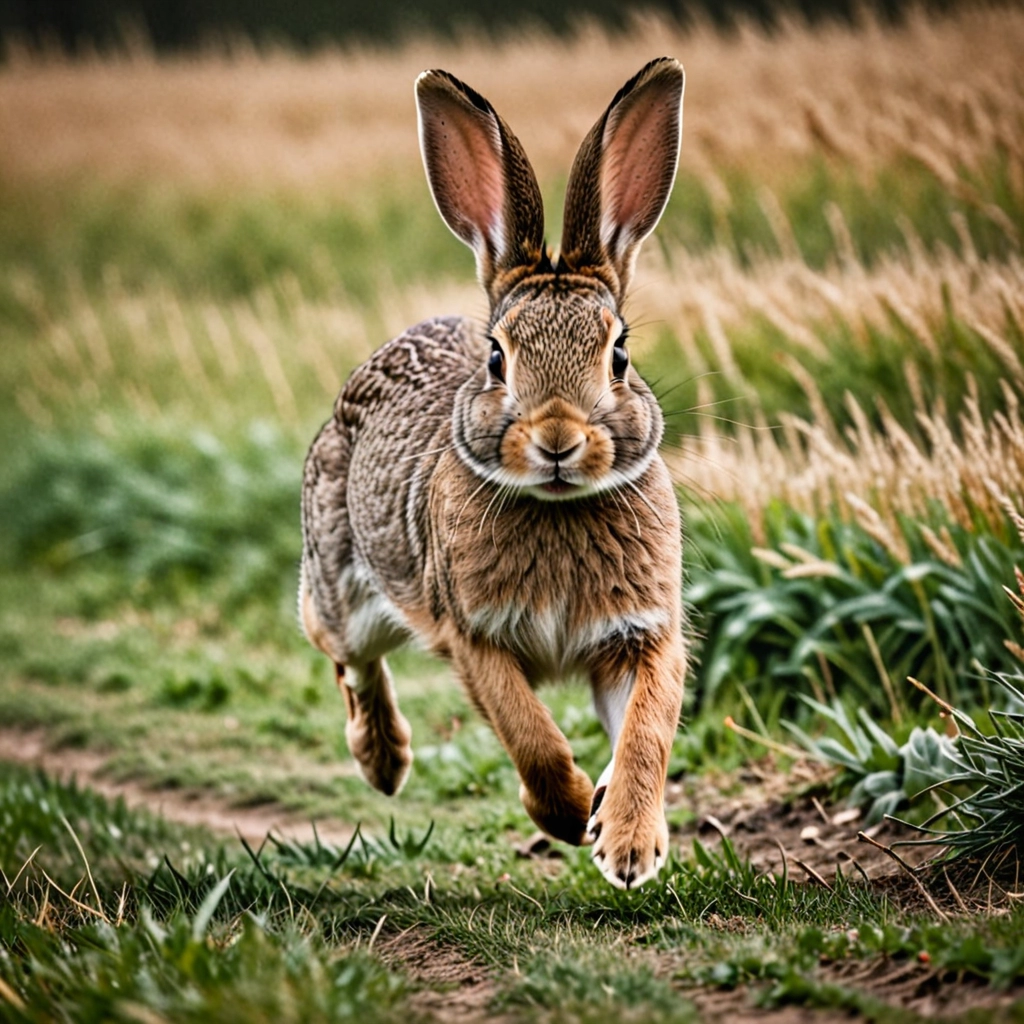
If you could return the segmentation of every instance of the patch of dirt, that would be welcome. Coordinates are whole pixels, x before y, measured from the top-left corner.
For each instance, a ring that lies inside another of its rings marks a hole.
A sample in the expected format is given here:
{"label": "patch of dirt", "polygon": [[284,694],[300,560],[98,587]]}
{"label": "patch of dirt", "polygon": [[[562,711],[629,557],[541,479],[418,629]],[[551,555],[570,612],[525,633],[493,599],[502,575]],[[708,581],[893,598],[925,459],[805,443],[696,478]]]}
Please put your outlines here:
{"label": "patch of dirt", "polygon": [[499,1021],[504,1018],[487,1013],[487,1007],[497,989],[487,969],[451,947],[439,943],[430,937],[426,929],[414,928],[397,934],[380,938],[374,945],[374,950],[386,964],[400,971],[422,989],[413,994],[410,1003],[415,1010],[433,1019],[458,1022]]}
{"label": "patch of dirt", "polygon": [[[1024,984],[1004,991],[995,990],[984,979],[936,970],[912,960],[878,957],[871,960],[854,960],[823,964],[816,973],[816,980],[866,995],[891,1007],[910,1011],[930,1019],[960,1019],[968,1010],[992,1012],[1008,1011],[1024,998]],[[764,1021],[774,1024],[790,1024],[835,1019],[840,1014],[850,1017],[853,1012],[837,1009],[824,1009],[795,1005],[785,1005],[771,1008],[754,1006],[756,993],[752,988],[742,987],[734,989],[695,989],[684,992],[698,1007],[704,1020],[712,1024],[723,1021],[733,1024],[745,1024]]]}
{"label": "patch of dirt", "polygon": [[[75,748],[56,748],[51,746],[45,730],[23,730],[0,727],[0,760],[39,768],[63,782],[74,778],[110,799],[123,799],[129,808],[141,808],[182,825],[204,827],[218,833],[241,836],[257,847],[270,832],[297,842],[314,842],[312,822],[277,805],[237,806],[202,791],[159,789],[132,782],[116,781],[106,776],[107,758],[102,753]],[[343,846],[352,838],[353,828],[338,822],[317,822],[316,832],[322,842]]]}
{"label": "patch of dirt", "polygon": [[[874,882],[909,873],[883,848],[900,839],[918,839],[917,833],[889,821],[867,827],[860,811],[842,806],[825,806],[812,791],[823,789],[831,771],[811,762],[803,762],[784,773],[755,763],[739,777],[743,788],[727,797],[712,779],[702,779],[693,784],[671,783],[667,792],[670,806],[690,807],[697,813],[696,822],[673,833],[686,854],[694,838],[713,851],[720,847],[723,836],[728,838],[741,858],[747,858],[756,869],[779,876],[786,869],[791,878],[829,886],[837,871]],[[898,856],[914,869],[939,850],[934,846],[897,847]],[[793,789],[803,789],[807,795],[792,797]]]}
{"label": "patch of dirt", "polygon": [[[673,831],[674,840],[686,855],[694,837],[714,851],[727,836],[742,859],[747,857],[756,869],[777,875],[785,868],[792,879],[829,886],[837,870],[883,887],[906,909],[934,910],[934,903],[951,912],[991,909],[1021,889],[1022,864],[1003,865],[997,875],[991,864],[974,873],[969,865],[960,865],[953,875],[942,869],[921,872],[918,881],[883,848],[900,839],[917,838],[913,831],[888,822],[866,828],[860,813],[842,806],[824,806],[812,792],[822,791],[831,771],[813,762],[798,763],[782,773],[769,761],[753,763],[740,774],[721,779],[709,774],[684,783],[670,782],[667,791],[668,806],[695,811],[695,823]],[[270,833],[299,842],[315,841],[311,821],[274,803],[240,806],[200,790],[159,788],[110,778],[107,757],[97,751],[53,746],[45,729],[25,730],[0,727],[0,760],[38,767],[62,781],[73,777],[110,799],[122,798],[130,808],[142,808],[185,826],[200,826],[225,835],[239,835],[257,846]],[[565,849],[537,832],[516,847],[518,855],[547,863],[555,874]],[[352,838],[353,826],[328,820],[317,823],[316,833],[322,841],[343,847]],[[935,846],[899,847],[897,852],[906,865],[915,869],[938,850]],[[793,790],[803,788],[805,796],[789,797]],[[859,836],[863,831],[875,842],[866,842]]]}

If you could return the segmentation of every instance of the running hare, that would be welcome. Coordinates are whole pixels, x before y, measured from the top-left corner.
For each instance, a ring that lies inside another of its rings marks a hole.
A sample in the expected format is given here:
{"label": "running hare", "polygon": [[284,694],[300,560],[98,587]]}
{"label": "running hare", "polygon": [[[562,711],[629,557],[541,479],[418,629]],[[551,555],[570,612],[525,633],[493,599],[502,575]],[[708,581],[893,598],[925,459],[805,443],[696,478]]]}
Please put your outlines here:
{"label": "running hare", "polygon": [[[582,144],[569,176],[560,255],[545,248],[541,194],[520,143],[487,100],[443,70],[426,71],[416,83],[421,149],[433,197],[444,221],[475,253],[478,276],[490,300],[487,326],[457,316],[427,320],[389,342],[351,375],[306,460],[302,504],[304,539],[299,611],[309,641],[333,660],[348,713],[347,742],[368,783],[387,794],[398,792],[412,761],[410,725],[399,711],[384,654],[414,636],[450,661],[474,704],[499,737],[519,772],[524,807],[544,832],[574,845],[594,843],[593,858],[612,885],[630,888],[655,876],[669,851],[662,792],[680,710],[686,662],[681,625],[681,525],[672,486],[658,449],[664,426],[656,398],[630,364],[622,306],[640,244],[655,227],[669,197],[678,163],[684,74],[677,60],[653,60],[623,86]],[[569,744],[533,690],[540,681],[576,674],[590,678],[595,706],[615,753],[596,785],[575,765]]]}

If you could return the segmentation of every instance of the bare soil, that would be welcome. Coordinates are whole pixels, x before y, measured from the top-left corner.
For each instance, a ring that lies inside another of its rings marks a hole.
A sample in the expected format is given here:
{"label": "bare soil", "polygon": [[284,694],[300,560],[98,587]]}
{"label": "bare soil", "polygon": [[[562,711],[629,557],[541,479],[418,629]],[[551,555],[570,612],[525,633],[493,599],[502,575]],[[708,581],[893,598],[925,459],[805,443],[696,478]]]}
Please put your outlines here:
{"label": "bare soil", "polygon": [[374,949],[388,965],[400,970],[416,984],[423,986],[412,998],[413,1007],[425,1015],[443,1021],[469,1022],[485,1020],[496,1021],[501,1019],[486,1011],[497,987],[487,968],[470,959],[454,948],[437,942],[425,928],[414,928],[378,940]]}
{"label": "bare soil", "polygon": [[[725,780],[703,777],[698,780],[670,783],[667,793],[669,806],[689,807],[695,814],[695,821],[672,835],[685,853],[695,838],[713,851],[728,837],[739,855],[760,871],[778,876],[786,871],[791,879],[829,887],[837,871],[875,883],[901,876],[909,880],[911,871],[939,852],[936,846],[903,846],[891,851],[891,844],[920,838],[914,831],[890,821],[868,824],[859,809],[826,803],[825,793],[832,770],[812,762],[800,762],[783,772],[770,759],[752,764],[736,779]],[[920,887],[912,883],[911,888],[920,895]]]}
{"label": "bare soil", "polygon": [[[935,970],[915,961],[878,957],[870,960],[853,960],[821,965],[816,975],[818,981],[861,993],[890,1007],[915,1013],[926,1019],[960,1019],[970,1011],[992,1014],[988,1019],[1001,1020],[1003,1010],[1010,1021],[1013,1009],[1024,997],[1024,985],[1001,991],[994,989],[984,979]],[[798,1024],[837,1019],[862,1019],[852,1011],[841,1009],[817,1009],[796,1005],[761,1007],[756,1005],[758,991],[748,987],[689,990],[685,993],[697,1006],[707,1024],[752,1024],[763,1021],[773,1024]]]}

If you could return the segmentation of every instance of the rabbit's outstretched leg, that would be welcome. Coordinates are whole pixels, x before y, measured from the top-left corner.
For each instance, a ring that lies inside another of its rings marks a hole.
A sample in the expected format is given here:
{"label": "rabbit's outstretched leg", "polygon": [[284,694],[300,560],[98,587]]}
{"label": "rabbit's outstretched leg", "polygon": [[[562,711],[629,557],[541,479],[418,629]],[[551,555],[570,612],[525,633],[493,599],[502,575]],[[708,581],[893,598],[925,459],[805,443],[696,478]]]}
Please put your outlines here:
{"label": "rabbit's outstretched leg", "polygon": [[592,781],[574,762],[570,745],[553,720],[549,711],[532,690],[517,661],[512,655],[488,646],[463,643],[452,645],[453,661],[473,701],[483,711],[515,765],[521,778],[520,799],[533,821],[550,836],[575,845],[588,843],[586,829],[593,793]]}
{"label": "rabbit's outstretched leg", "polygon": [[355,669],[335,663],[336,679],[347,708],[346,740],[363,776],[370,785],[389,796],[397,793],[403,785],[413,759],[410,725],[398,708],[390,674],[383,659],[377,659]]}
{"label": "rabbit's outstretched leg", "polygon": [[613,743],[613,760],[599,778],[587,832],[594,845],[593,858],[606,878],[618,888],[633,888],[654,877],[663,865],[668,854],[668,831],[664,811],[664,789],[671,747],[680,716],[686,655],[679,637],[665,637],[645,643],[638,651],[614,653],[598,664],[593,674],[595,705]]}

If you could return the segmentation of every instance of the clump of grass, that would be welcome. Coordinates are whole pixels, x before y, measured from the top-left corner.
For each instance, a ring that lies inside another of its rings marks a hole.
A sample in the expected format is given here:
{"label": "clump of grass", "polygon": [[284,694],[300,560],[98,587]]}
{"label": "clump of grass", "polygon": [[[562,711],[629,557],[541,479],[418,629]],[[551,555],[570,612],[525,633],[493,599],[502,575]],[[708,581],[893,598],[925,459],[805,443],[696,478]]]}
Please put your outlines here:
{"label": "clump of grass", "polygon": [[418,782],[445,799],[460,797],[485,797],[514,790],[514,781],[508,769],[508,756],[490,730],[483,726],[476,725],[459,731],[458,735],[442,743],[425,745],[417,750],[412,769]]}
{"label": "clump of grass", "polygon": [[521,965],[519,975],[495,1000],[498,1009],[531,1008],[558,1012],[554,1019],[590,1024],[607,1021],[611,1012],[619,1022],[650,1021],[655,1024],[690,1024],[698,1019],[695,1007],[677,994],[666,980],[656,977],[650,965],[623,963],[623,958],[610,951],[600,953],[592,952],[582,959],[575,949],[571,955],[553,956],[548,951]]}
{"label": "clump of grass", "polygon": [[[1013,701],[1014,710],[988,712],[992,732],[981,730],[970,716],[940,700],[942,705],[959,727],[951,769],[933,787],[956,791],[965,788],[969,791],[966,796],[954,797],[951,803],[925,821],[920,828],[928,833],[928,841],[945,847],[954,854],[983,860],[1005,852],[1024,850],[1024,691],[1003,674],[994,674],[994,680]],[[932,827],[943,821],[948,823],[943,828]],[[1024,685],[1024,678],[1017,676],[1015,682]]]}
{"label": "clump of grass", "polygon": [[398,1021],[407,1017],[397,1009],[407,988],[400,979],[366,953],[333,951],[321,939],[297,926],[271,930],[253,913],[242,913],[229,923],[209,926],[216,905],[204,904],[191,914],[180,909],[159,918],[146,908],[131,922],[110,923],[102,921],[54,930],[5,913],[5,941],[18,955],[0,957],[0,977],[5,1019],[24,1022],[51,1018],[55,1013],[81,1020],[110,1020],[144,1013],[181,1021],[307,1021],[313,1019]]}
{"label": "clump of grass", "polygon": [[93,858],[117,859],[123,864],[144,871],[154,866],[155,851],[172,849],[190,865],[196,863],[195,850],[180,847],[192,836],[182,836],[172,826],[153,816],[129,811],[122,800],[109,801],[74,781],[59,783],[42,773],[13,768],[0,761],[0,864],[9,883],[23,864],[30,863],[35,848],[44,847],[49,870],[60,883],[79,878],[83,867],[77,843],[84,843]]}
{"label": "clump of grass", "polygon": [[[783,416],[780,429],[740,425],[732,438],[714,431],[690,442],[673,463],[678,481],[697,495],[711,495],[741,504],[757,544],[766,546],[772,506],[783,505],[815,518],[832,512],[874,537],[892,558],[906,565],[917,534],[934,558],[956,567],[964,558],[947,532],[955,525],[968,532],[983,530],[1005,540],[1013,534],[1007,510],[1024,505],[1024,430],[1019,391],[1001,379],[1002,407],[986,416],[969,377],[964,411],[951,421],[941,400],[931,409],[924,406],[914,370],[905,384],[915,396],[912,416],[917,425],[914,433],[899,422],[879,401],[876,423],[851,393],[844,400],[852,425],[842,429],[804,370],[799,371],[811,392],[813,419]],[[786,569],[805,573],[790,559]]]}

